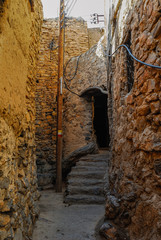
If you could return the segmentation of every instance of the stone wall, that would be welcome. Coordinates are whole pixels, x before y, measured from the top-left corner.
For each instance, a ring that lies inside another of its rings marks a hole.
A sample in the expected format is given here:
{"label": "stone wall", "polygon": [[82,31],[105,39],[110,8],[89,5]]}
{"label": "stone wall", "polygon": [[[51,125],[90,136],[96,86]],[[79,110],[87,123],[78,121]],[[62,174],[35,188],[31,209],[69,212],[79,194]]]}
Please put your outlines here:
{"label": "stone wall", "polygon": [[32,234],[33,225],[38,214],[38,210],[36,202],[39,196],[37,190],[37,184],[35,154],[35,129],[34,125],[35,111],[35,101],[34,97],[35,85],[35,73],[38,49],[39,38],[42,19],[42,6],[40,1],[36,0],[31,9],[30,1],[26,0],[21,1],[15,0],[16,1],[7,0],[0,3],[1,12],[0,19],[0,70],[1,74],[0,97],[0,240],[9,239],[29,239]]}
{"label": "stone wall", "polygon": [[[111,220],[120,227],[126,229],[131,240],[152,240],[161,239],[161,233],[160,229],[161,221],[161,204],[160,190],[161,182],[161,174],[160,170],[161,162],[161,99],[160,70],[148,67],[131,60],[124,49],[120,49],[113,58],[108,59],[109,70],[108,71],[109,107],[109,112],[111,131],[113,158],[110,165],[109,177],[110,189],[107,195],[106,213],[106,217]],[[112,42],[112,49],[116,49],[119,44],[124,43],[130,48],[134,56],[143,61],[156,65],[161,65],[161,6],[161,2],[156,0],[139,0],[133,2],[130,6],[126,4],[126,14],[121,16],[123,4],[114,10],[111,15],[116,17],[111,19],[113,24],[108,37],[111,41],[108,46],[109,50]],[[120,19],[124,19],[122,28],[119,27]]]}
{"label": "stone wall", "polygon": [[[49,188],[55,182],[56,174],[56,148],[57,114],[57,89],[58,67],[58,24],[58,19],[48,19],[43,22],[41,42],[41,46],[38,64],[37,77],[36,104],[36,130],[37,156],[38,176],[39,186],[45,188]],[[80,55],[82,53],[87,51],[89,45],[88,40],[88,36],[87,25],[82,18],[77,19],[71,18],[66,19],[65,49],[65,62],[67,62],[71,57]]]}
{"label": "stone wall", "polygon": [[[80,97],[68,91],[65,92],[64,113],[64,139],[63,137],[64,145],[64,150],[63,154],[64,158],[65,158],[75,150],[87,145],[91,142],[96,142],[96,140],[93,128],[93,123],[92,96],[87,96],[86,98]],[[101,54],[100,56],[100,50],[98,45],[96,45],[85,53],[79,57],[73,58],[67,67],[66,76],[67,79],[66,82],[70,90],[79,95],[88,88],[93,87],[100,87],[106,91],[107,85],[107,79],[105,59]],[[73,78],[76,69],[77,63],[78,61],[78,66],[76,75],[74,79]]]}
{"label": "stone wall", "polygon": [[88,32],[89,44],[89,48],[90,48],[97,44],[101,38],[104,34],[104,29],[102,28],[103,29],[99,28],[88,28]]}

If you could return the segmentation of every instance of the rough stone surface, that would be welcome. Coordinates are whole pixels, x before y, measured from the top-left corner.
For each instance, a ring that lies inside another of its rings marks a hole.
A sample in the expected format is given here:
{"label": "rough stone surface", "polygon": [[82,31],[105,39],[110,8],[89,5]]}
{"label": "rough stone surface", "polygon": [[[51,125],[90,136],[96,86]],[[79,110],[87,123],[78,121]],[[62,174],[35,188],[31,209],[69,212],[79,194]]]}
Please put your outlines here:
{"label": "rough stone surface", "polygon": [[104,34],[104,29],[102,28],[103,29],[99,28],[88,28],[88,34],[89,44],[89,48],[90,48],[97,44],[101,38]]}
{"label": "rough stone surface", "polygon": [[[160,80],[160,70],[152,68],[146,67],[134,61],[134,83],[130,92],[128,89],[128,83],[133,75],[132,69],[130,73],[131,64],[125,50],[119,50],[114,58],[108,60],[109,69],[108,72],[108,95],[111,143],[111,147],[113,151],[113,157],[110,166],[109,174],[110,190],[107,195],[106,210],[106,217],[119,226],[127,230],[131,240],[152,240],[161,239],[161,233],[160,228],[161,220],[160,216],[161,214],[160,205],[161,201],[160,192],[160,186],[161,182],[160,175],[161,138],[160,111],[160,103],[161,99],[159,98],[161,89]],[[160,65],[161,50],[160,13],[161,2],[156,0],[139,0],[133,2],[131,10],[128,9],[128,3],[126,8],[127,15],[123,16],[125,24],[122,25],[123,33],[119,32],[118,23],[117,19],[119,19],[122,13],[121,5],[115,22],[113,22],[113,34],[112,41],[114,50],[121,42],[119,36],[122,35],[122,43],[129,44],[132,52],[134,56],[143,61],[156,65]]]}
{"label": "rough stone surface", "polygon": [[98,151],[97,144],[95,143],[89,143],[89,144],[74,151],[65,158],[63,160],[63,166],[64,174],[67,175],[70,171],[72,166],[74,166],[79,160],[82,156],[92,153],[97,153]]}
{"label": "rough stone surface", "polygon": [[[56,177],[56,152],[57,112],[57,89],[58,67],[58,55],[57,57],[58,49],[58,19],[45,19],[42,28],[41,46],[37,71],[36,109],[36,138],[37,148],[36,153],[37,157],[38,177],[39,186],[42,188],[50,188],[55,181]],[[92,137],[92,104],[83,99],[74,98],[69,92],[64,90],[64,113],[63,117],[64,126],[63,133],[64,135],[63,140],[64,146],[63,159],[65,159],[63,165],[63,172],[68,172],[71,164],[70,159],[68,165],[67,160],[69,154],[91,142],[95,141],[94,137]],[[97,29],[92,29],[94,30],[87,29],[87,23],[81,18],[76,19],[74,18],[67,18],[66,21],[65,48],[65,65],[71,58],[87,52],[89,48],[98,42],[104,31]],[[83,90],[90,86],[91,77],[89,77],[94,69],[96,75],[94,84],[102,83],[102,79],[106,84],[105,69],[105,62],[101,63],[101,59],[98,58],[95,53],[89,52],[80,57],[79,74],[73,81],[75,86],[71,88],[77,91],[76,82],[82,73],[82,77],[79,81],[79,91]],[[69,76],[69,71],[73,74],[75,67],[76,60],[72,59],[67,68],[67,79]],[[84,73],[84,66],[89,64]],[[104,70],[104,76],[102,76],[101,70]],[[69,86],[70,82],[66,81]],[[99,68],[97,64],[100,64]],[[97,74],[98,67],[99,71]],[[95,47],[93,51],[97,48]],[[91,70],[91,65],[93,66]]]}
{"label": "rough stone surface", "polygon": [[[79,97],[75,95],[68,91],[65,92],[64,109],[64,136],[63,140],[64,144],[63,153],[64,157],[71,153],[77,149],[90,143],[91,142],[96,142],[95,132],[93,126],[93,101],[91,96],[85,98]],[[99,45],[95,45],[95,46],[85,53],[81,55],[79,59],[77,73],[74,79],[67,81],[68,86],[71,90],[79,95],[84,91],[90,87],[100,87],[104,90],[106,90],[107,80],[106,68],[105,59],[102,55],[102,50]],[[73,58],[69,64],[66,70],[66,78],[69,79],[73,77],[77,64],[78,58]]]}
{"label": "rough stone surface", "polygon": [[31,8],[30,1],[26,0],[16,1],[1,1],[0,28],[0,70],[1,74],[0,97],[0,240],[9,239],[22,240],[31,238],[33,226],[38,213],[38,209],[36,203],[39,196],[37,189],[36,165],[35,156],[35,129],[34,125],[35,113],[35,101],[34,97],[35,87],[35,77],[37,57],[39,46],[39,40],[42,21],[42,6],[40,0],[35,0],[33,8]]}
{"label": "rough stone surface", "polygon": [[[56,177],[56,143],[57,121],[57,89],[58,67],[58,32],[59,34],[58,25],[58,19],[47,19],[43,21],[40,51],[37,72],[36,107],[36,141],[37,147],[36,153],[37,157],[38,177],[38,183],[40,187],[46,188],[50,187],[54,184]],[[88,36],[87,25],[83,19],[68,18],[66,21],[65,54],[65,62],[67,62],[71,57],[79,55],[82,53],[87,51],[89,47],[88,40]]]}
{"label": "rough stone surface", "polygon": [[104,191],[104,178],[105,174],[108,169],[108,162],[110,159],[110,153],[106,151],[104,153],[92,154],[90,154],[84,157],[80,158],[79,162],[77,162],[75,167],[73,167],[69,175],[68,176],[68,182],[65,199],[65,203],[76,204],[80,203],[89,204],[100,204],[105,202]]}

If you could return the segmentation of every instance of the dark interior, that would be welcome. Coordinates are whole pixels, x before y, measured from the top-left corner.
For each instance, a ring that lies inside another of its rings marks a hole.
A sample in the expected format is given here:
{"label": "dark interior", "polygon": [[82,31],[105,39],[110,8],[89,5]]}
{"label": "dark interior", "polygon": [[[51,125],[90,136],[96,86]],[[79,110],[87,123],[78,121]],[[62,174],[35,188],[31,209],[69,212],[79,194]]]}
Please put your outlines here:
{"label": "dark interior", "polygon": [[97,139],[98,146],[101,148],[107,148],[109,145],[110,140],[109,131],[109,127],[107,113],[107,95],[103,95],[99,96],[95,96],[94,99],[94,119],[93,123],[95,132]]}

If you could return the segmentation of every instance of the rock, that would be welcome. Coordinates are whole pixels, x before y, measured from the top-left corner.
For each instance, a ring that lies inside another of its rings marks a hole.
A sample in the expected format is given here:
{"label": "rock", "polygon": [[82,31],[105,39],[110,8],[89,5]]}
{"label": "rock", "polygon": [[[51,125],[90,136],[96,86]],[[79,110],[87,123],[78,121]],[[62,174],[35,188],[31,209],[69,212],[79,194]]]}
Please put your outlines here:
{"label": "rock", "polygon": [[154,102],[150,103],[151,113],[154,114],[158,114],[160,111],[160,101],[156,101],[158,102]]}
{"label": "rock", "polygon": [[161,20],[159,20],[156,25],[154,29],[152,30],[152,34],[154,38],[157,38],[161,33]]}
{"label": "rock", "polygon": [[141,107],[137,108],[138,115],[142,116],[146,116],[150,111],[150,109],[148,105],[142,105],[144,106],[139,106]]}
{"label": "rock", "polygon": [[106,239],[111,240],[115,240],[119,239],[117,237],[117,231],[115,227],[111,224],[107,222],[105,222],[101,227],[99,231],[100,235],[104,236],[105,238]]}
{"label": "rock", "polygon": [[0,188],[3,189],[8,189],[9,184],[10,182],[9,178],[5,177],[0,181]]}
{"label": "rock", "polygon": [[0,214],[0,227],[4,227],[9,224],[11,220],[9,215],[4,214]]}
{"label": "rock", "polygon": [[148,92],[152,92],[155,88],[155,80],[154,79],[150,79],[148,82]]}
{"label": "rock", "polygon": [[159,98],[157,93],[153,93],[153,94],[147,96],[146,99],[147,102],[150,102],[158,100],[158,98]]}

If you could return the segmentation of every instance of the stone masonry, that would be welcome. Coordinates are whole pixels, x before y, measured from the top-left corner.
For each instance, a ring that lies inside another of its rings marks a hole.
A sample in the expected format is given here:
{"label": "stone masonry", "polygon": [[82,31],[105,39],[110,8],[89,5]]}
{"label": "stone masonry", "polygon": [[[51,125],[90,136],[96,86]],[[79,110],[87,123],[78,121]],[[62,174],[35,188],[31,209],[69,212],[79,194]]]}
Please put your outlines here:
{"label": "stone masonry", "polygon": [[33,226],[38,214],[37,201],[39,196],[37,189],[36,163],[35,152],[35,128],[34,124],[35,114],[35,98],[34,100],[36,64],[39,45],[39,41],[42,19],[42,6],[40,0],[35,0],[33,6],[33,1],[24,0],[20,1],[16,0],[14,1],[6,0],[0,2],[0,70],[1,74],[0,97],[0,240],[12,239],[16,240],[31,239]]}
{"label": "stone masonry", "polygon": [[[161,86],[160,82],[161,77],[160,70],[148,67],[131,60],[124,49],[120,49],[113,58],[108,58],[109,71],[108,69],[109,113],[111,132],[111,145],[113,153],[113,158],[111,162],[109,174],[110,190],[107,195],[106,212],[106,217],[118,226],[126,229],[131,240],[154,240],[161,239],[161,194],[160,192],[161,182]],[[134,56],[141,60],[154,65],[161,65],[161,1],[155,0],[139,0],[133,2],[129,10],[124,18],[124,23],[122,26],[122,32],[120,32],[119,21],[122,11],[122,5],[117,5],[118,9],[113,9],[111,21],[113,24],[108,36],[110,40],[108,50],[112,42],[112,49],[116,49],[119,44],[124,43],[130,48]]]}
{"label": "stone masonry", "polygon": [[[77,149],[82,147],[92,142],[96,142],[96,140],[93,128],[93,122],[92,97],[90,96],[85,98],[81,97],[81,98],[74,94],[66,90],[65,94],[64,109],[64,139],[63,137],[64,143],[64,150],[63,154],[65,158],[70,154]],[[66,76],[67,80],[68,87],[75,93],[79,95],[84,91],[90,87],[100,87],[106,91],[107,80],[105,58],[100,54],[102,49],[101,50],[97,44],[87,52],[81,55],[79,59],[77,73],[74,79],[70,81],[68,81],[74,74],[77,65],[78,57],[72,59],[67,68]]]}
{"label": "stone masonry", "polygon": [[[41,47],[39,57],[37,75],[36,106],[36,135],[37,151],[36,149],[37,158],[38,176],[39,186],[46,188],[50,187],[54,184],[56,176],[56,142],[57,120],[57,95],[58,61],[58,19],[48,19],[43,22],[41,42]],[[65,62],[67,62],[71,57],[79,55],[87,51],[89,47],[87,26],[86,22],[82,19],[67,18],[66,22],[65,47]]]}

